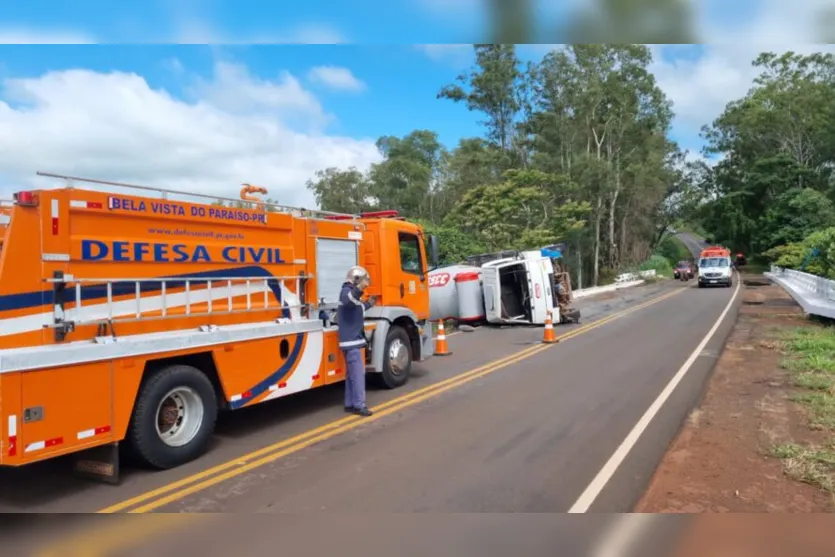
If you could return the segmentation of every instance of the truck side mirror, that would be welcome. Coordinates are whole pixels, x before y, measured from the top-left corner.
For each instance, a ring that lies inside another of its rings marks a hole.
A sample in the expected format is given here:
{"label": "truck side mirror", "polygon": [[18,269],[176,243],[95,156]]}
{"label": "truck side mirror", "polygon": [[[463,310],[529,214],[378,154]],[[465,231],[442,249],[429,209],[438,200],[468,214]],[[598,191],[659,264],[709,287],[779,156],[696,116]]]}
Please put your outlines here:
{"label": "truck side mirror", "polygon": [[438,268],[440,264],[440,258],[438,242],[437,236],[433,235],[429,235],[430,253],[430,258],[431,266],[430,271]]}

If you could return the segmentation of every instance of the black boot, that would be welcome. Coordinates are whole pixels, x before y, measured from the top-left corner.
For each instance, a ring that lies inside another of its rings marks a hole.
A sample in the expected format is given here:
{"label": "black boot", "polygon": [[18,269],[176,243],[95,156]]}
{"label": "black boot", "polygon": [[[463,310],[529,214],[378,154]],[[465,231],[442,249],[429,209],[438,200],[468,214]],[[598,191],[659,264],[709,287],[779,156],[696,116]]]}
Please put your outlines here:
{"label": "black boot", "polygon": [[363,408],[356,408],[352,409],[352,412],[357,415],[364,417],[368,417],[374,414],[373,413],[373,412],[366,407],[361,407]]}

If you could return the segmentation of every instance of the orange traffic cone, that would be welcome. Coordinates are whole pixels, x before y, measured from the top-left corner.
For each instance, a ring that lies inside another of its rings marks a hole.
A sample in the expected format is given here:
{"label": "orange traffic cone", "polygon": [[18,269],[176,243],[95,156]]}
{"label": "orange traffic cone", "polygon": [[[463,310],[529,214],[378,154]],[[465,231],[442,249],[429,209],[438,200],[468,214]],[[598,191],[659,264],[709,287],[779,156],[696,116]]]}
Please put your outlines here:
{"label": "orange traffic cone", "polygon": [[448,347],[445,332],[443,319],[438,322],[436,338],[435,354],[433,354],[437,356],[441,356],[452,355]]}
{"label": "orange traffic cone", "polygon": [[543,343],[547,344],[556,343],[558,342],[553,326],[551,312],[548,312],[545,323],[544,332]]}

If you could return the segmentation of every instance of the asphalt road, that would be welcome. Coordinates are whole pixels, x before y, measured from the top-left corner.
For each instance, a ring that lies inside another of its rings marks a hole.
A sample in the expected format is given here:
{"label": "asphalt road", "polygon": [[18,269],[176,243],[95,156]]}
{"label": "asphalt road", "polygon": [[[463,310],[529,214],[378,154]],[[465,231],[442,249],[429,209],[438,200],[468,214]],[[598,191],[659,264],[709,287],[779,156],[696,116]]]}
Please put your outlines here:
{"label": "asphalt road", "polygon": [[[169,472],[128,471],[121,487],[92,484],[69,477],[60,462],[0,473],[0,510],[8,512],[92,512],[108,506],[110,511],[298,514],[261,527],[262,519],[201,525],[199,536],[189,538],[188,551],[223,554],[236,548],[254,556],[277,549],[273,542],[282,538],[281,548],[306,548],[310,554],[368,547],[373,553],[395,550],[404,556],[409,530],[422,554],[460,540],[458,555],[490,555],[523,550],[524,555],[552,554],[557,542],[563,555],[590,555],[617,530],[614,517],[526,516],[472,515],[443,518],[440,513],[566,513],[584,499],[590,512],[630,512],[669,443],[698,398],[735,317],[735,307],[716,325],[736,289],[697,289],[694,284],[668,281],[581,301],[583,324],[556,327],[561,343],[541,346],[542,328],[483,329],[450,337],[452,356],[433,359],[420,366],[407,388],[390,391],[369,391],[369,403],[379,411],[372,419],[345,418],[341,411],[341,388],[322,389],[227,416],[220,424],[215,448],[198,461]],[[638,554],[647,555],[670,544],[656,538],[669,528],[634,528]],[[140,545],[123,555],[161,554],[148,543],[162,544],[160,536],[137,534]],[[661,405],[657,399],[674,376],[681,380]],[[20,544],[33,543],[26,531],[42,530],[38,525],[19,531]],[[389,513],[424,513],[405,520]],[[309,512],[323,518],[301,520]]]}

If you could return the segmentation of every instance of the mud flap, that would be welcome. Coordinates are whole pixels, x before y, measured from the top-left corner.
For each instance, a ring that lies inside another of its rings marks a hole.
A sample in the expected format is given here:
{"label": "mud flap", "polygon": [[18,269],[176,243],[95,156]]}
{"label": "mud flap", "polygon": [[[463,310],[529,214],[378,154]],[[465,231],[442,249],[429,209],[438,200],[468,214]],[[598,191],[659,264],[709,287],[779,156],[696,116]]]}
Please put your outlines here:
{"label": "mud flap", "polygon": [[120,463],[118,443],[111,443],[82,451],[74,456],[73,467],[73,474],[81,478],[116,485],[120,484]]}

